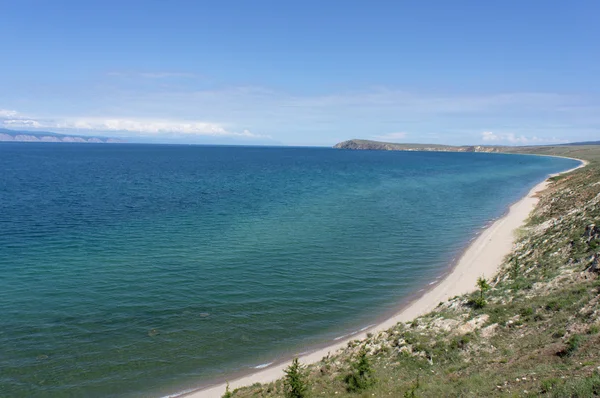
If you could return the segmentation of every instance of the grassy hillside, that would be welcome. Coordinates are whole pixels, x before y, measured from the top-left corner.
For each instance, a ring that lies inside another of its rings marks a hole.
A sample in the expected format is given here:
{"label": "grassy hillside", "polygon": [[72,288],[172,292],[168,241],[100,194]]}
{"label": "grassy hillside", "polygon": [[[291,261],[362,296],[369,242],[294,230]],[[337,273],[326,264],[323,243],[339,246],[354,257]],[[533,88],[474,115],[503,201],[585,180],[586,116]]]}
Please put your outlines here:
{"label": "grassy hillside", "polygon": [[[585,397],[600,396],[600,282],[598,275],[600,248],[600,146],[515,148],[510,152],[516,152],[577,157],[591,161],[588,167],[553,179],[550,188],[543,193],[539,204],[526,225],[518,233],[518,241],[513,251],[506,259],[499,274],[489,282],[490,288],[482,293],[460,296],[439,304],[436,310],[409,323],[400,323],[387,331],[373,335],[363,341],[353,341],[344,349],[305,369],[306,397],[453,397],[512,396]],[[285,397],[284,379],[265,385],[258,384],[232,392],[231,397]],[[367,381],[362,390],[350,392],[357,379]]]}

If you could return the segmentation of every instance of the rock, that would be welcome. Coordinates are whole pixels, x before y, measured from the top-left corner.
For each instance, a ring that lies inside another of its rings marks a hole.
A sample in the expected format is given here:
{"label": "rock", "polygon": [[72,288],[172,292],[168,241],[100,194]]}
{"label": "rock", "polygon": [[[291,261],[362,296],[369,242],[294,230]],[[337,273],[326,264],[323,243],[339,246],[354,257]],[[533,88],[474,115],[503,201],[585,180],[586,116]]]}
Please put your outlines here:
{"label": "rock", "polygon": [[441,331],[448,332],[452,331],[459,323],[459,321],[452,319],[436,318],[435,320],[431,322],[431,327],[437,329]]}
{"label": "rock", "polygon": [[485,338],[489,338],[493,336],[497,331],[498,327],[498,326],[497,322],[486,327],[481,330],[481,336]]}
{"label": "rock", "polygon": [[486,323],[489,318],[489,315],[483,314],[463,324],[457,328],[455,332],[457,335],[461,335],[469,333],[474,331],[482,327]]}

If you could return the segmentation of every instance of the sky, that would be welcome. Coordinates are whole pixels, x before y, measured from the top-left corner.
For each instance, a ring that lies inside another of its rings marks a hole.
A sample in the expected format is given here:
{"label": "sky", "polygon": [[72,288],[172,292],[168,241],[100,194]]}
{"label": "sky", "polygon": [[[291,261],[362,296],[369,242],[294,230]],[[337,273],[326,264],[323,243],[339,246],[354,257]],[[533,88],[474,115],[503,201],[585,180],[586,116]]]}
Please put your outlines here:
{"label": "sky", "polygon": [[2,40],[0,64],[0,128],[125,138],[131,142],[141,142],[327,146],[352,138],[461,145],[484,144],[504,145],[545,144],[600,139],[600,2],[596,0],[410,1],[303,0],[201,1],[104,0],[100,1],[0,0],[0,36]]}

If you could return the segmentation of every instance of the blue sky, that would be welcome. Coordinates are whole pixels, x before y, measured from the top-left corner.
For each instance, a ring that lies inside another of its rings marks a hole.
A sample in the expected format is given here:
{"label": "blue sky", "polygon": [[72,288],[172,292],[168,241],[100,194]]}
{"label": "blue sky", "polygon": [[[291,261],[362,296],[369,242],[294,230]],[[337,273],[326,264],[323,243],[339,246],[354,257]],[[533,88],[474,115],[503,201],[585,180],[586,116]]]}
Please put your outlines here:
{"label": "blue sky", "polygon": [[42,130],[66,133],[126,137],[131,141],[242,144],[328,145],[350,138],[453,144],[539,144],[600,139],[600,1],[460,1],[309,1],[84,1],[14,0],[0,2],[0,35],[3,39],[0,67],[0,127],[21,130]]}

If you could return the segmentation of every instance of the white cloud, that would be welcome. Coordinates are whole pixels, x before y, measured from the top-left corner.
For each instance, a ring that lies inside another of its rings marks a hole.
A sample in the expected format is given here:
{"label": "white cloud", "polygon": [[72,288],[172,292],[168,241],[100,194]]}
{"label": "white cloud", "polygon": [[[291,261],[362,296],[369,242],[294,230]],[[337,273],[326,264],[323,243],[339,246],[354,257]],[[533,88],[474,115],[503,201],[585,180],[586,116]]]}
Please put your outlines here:
{"label": "white cloud", "polygon": [[536,136],[528,137],[523,135],[519,135],[512,133],[495,133],[488,131],[481,133],[481,137],[483,141],[503,143],[518,144],[524,145],[527,144],[553,143],[560,142],[565,142],[565,140],[558,139],[554,137],[548,139],[544,139]]}
{"label": "white cloud", "polygon": [[388,134],[374,136],[374,138],[378,139],[379,140],[400,140],[406,138],[407,134],[408,133],[402,132],[396,132],[392,133],[388,133]]}
{"label": "white cloud", "polygon": [[[341,92],[320,92],[316,94],[302,94],[254,86],[222,86],[216,83],[205,84],[202,76],[194,76],[185,73],[152,70],[141,72],[114,72],[107,83],[86,90],[82,98],[65,97],[58,101],[42,91],[27,103],[48,114],[63,114],[65,108],[72,112],[68,118],[17,117],[0,110],[0,127],[3,114],[7,120],[31,119],[52,129],[59,125],[67,129],[91,129],[90,131],[129,132],[133,135],[154,134],[255,136],[257,131],[285,144],[328,145],[353,137],[372,137],[383,141],[404,142],[408,137],[397,131],[399,127],[408,131],[411,142],[432,142],[450,144],[472,144],[476,141],[503,144],[523,144],[560,141],[552,137],[569,137],[570,141],[594,140],[600,130],[598,98],[575,94],[517,92],[511,93],[469,93],[411,92],[383,87],[372,87]],[[482,126],[496,126],[497,131],[482,133]]]}
{"label": "white cloud", "polygon": [[[411,142],[430,140],[433,132],[439,134],[434,142],[452,144],[473,144],[473,131],[478,132],[480,127],[500,124],[515,135],[498,138],[515,143],[534,140],[531,136],[543,137],[549,141],[551,136],[565,133],[556,129],[558,125],[581,140],[590,135],[588,131],[599,123],[596,119],[583,121],[587,115],[597,114],[589,110],[583,111],[579,107],[588,104],[590,100],[582,96],[553,93],[530,93],[526,92],[475,94],[414,93],[381,87],[343,92],[314,95],[300,95],[254,86],[225,87],[209,89],[188,85],[184,86],[153,88],[141,94],[137,89],[121,91],[114,96],[131,115],[174,115],[184,118],[191,114],[204,118],[226,119],[265,132],[282,141],[305,144],[331,144],[352,137],[364,137],[369,132],[394,132],[399,125],[410,131]],[[391,141],[405,140],[405,137],[388,137],[386,133],[381,133],[376,139]],[[575,110],[586,113],[583,115],[576,114]]]}
{"label": "white cloud", "polygon": [[133,133],[141,135],[177,135],[223,137],[270,138],[266,136],[255,134],[245,129],[241,131],[233,131],[226,128],[222,124],[200,121],[157,120],[145,119],[111,118],[80,118],[46,119],[27,117],[15,111],[0,110],[0,124],[8,128],[41,129],[74,130],[80,132],[104,132]]}
{"label": "white cloud", "polygon": [[151,134],[166,134],[170,133],[196,135],[219,136],[237,136],[252,137],[256,136],[248,131],[238,132],[229,131],[219,124],[196,121],[188,121],[150,120],[122,119],[84,118],[77,118],[79,119],[67,120],[47,124],[46,127],[52,127],[62,129],[67,129],[120,132],[127,132]]}
{"label": "white cloud", "polygon": [[0,118],[10,118],[15,117],[19,114],[17,112],[13,110],[1,109],[0,110]]}
{"label": "white cloud", "polygon": [[10,128],[40,128],[44,126],[38,122],[39,121],[28,119],[7,119],[2,121],[3,125]]}
{"label": "white cloud", "polygon": [[483,132],[482,135],[482,139],[485,141],[496,141],[500,140],[500,137],[492,132],[488,132]]}

